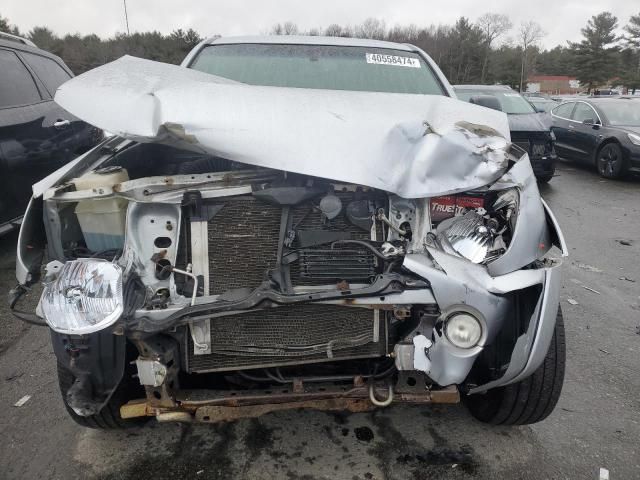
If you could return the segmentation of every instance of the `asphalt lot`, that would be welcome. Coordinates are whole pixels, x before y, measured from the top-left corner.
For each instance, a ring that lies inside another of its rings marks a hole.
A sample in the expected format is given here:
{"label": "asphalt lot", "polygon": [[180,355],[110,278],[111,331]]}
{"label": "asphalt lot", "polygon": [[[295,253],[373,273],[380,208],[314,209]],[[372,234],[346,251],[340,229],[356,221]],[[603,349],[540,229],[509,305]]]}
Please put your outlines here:
{"label": "asphalt lot", "polygon": [[[560,221],[572,253],[564,268],[564,283],[561,299],[567,331],[568,353],[565,386],[557,409],[546,421],[533,426],[509,428],[488,427],[473,420],[462,406],[444,407],[395,406],[375,413],[340,415],[309,411],[274,413],[261,418],[214,426],[188,426],[150,422],[144,429],[124,432],[91,431],[77,426],[66,416],[58,391],[54,357],[45,328],[24,326],[9,315],[4,301],[0,306],[0,443],[0,479],[180,479],[348,479],[597,479],[600,466],[609,469],[612,480],[640,478],[640,177],[619,181],[603,180],[593,171],[564,161],[550,184],[540,189]],[[4,292],[14,285],[14,235],[0,241],[0,287]],[[23,407],[12,406],[23,395],[33,396]],[[32,292],[30,300],[36,302],[37,292]]]}

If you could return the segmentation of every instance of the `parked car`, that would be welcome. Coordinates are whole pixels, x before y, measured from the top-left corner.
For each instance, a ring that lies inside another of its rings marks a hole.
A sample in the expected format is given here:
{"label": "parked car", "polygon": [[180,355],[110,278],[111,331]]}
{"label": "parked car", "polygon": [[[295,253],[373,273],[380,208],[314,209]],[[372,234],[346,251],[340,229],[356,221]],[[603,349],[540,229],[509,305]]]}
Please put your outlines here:
{"label": "parked car", "polygon": [[[22,227],[17,257],[18,287],[12,292],[13,311],[23,319],[50,326],[63,400],[71,417],[82,425],[99,428],[122,427],[142,419],[210,422],[255,416],[274,410],[304,408],[362,411],[395,403],[456,403],[462,398],[476,417],[485,422],[514,425],[537,422],[551,414],[562,389],[565,355],[563,321],[559,306],[561,255],[545,256],[554,245],[567,253],[561,230],[540,195],[526,152],[510,144],[506,114],[456,100],[451,86],[431,58],[415,46],[363,39],[269,36],[209,39],[194,49],[180,67],[127,56],[74,78],[59,89],[55,101],[78,117],[118,134],[86,154],[71,168],[57,173],[37,185]],[[40,270],[38,248],[48,251],[43,295],[35,315],[19,310],[20,291],[37,280]]]}
{"label": "parked car", "polygon": [[592,95],[593,97],[606,96],[604,97],[611,96],[618,96],[622,93],[620,91],[612,89],[596,89],[597,90],[594,90]]}
{"label": "parked car", "polygon": [[560,156],[594,165],[604,178],[617,178],[631,170],[640,171],[640,103],[629,98],[586,98],[584,99],[567,101],[554,108],[551,112],[553,123],[552,129],[556,137],[556,148]]}
{"label": "parked car", "polygon": [[531,96],[527,97],[527,101],[531,104],[538,113],[549,113],[551,109],[561,103],[550,98],[540,97],[535,97]]}
{"label": "parked car", "polygon": [[66,65],[56,56],[37,48],[31,41],[3,33],[0,37],[0,236],[12,230],[19,223],[30,198],[31,185],[95,145],[101,140],[101,131],[78,119],[63,109],[52,100],[59,85],[70,79],[73,75]]}
{"label": "parked car", "polygon": [[551,180],[555,172],[555,165],[557,158],[554,146],[554,139],[550,129],[550,122],[546,119],[546,115],[540,113],[523,97],[517,92],[507,86],[497,85],[455,85],[454,89],[458,98],[475,104],[479,104],[505,112],[508,116],[512,142],[522,148],[528,153],[535,175],[539,182],[546,183]]}

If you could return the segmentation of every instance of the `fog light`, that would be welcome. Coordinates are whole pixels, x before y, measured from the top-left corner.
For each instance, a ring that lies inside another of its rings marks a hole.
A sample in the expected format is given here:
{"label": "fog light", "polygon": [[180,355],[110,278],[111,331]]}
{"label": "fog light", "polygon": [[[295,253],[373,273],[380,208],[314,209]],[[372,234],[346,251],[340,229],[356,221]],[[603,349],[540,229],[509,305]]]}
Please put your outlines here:
{"label": "fog light", "polygon": [[445,327],[445,335],[452,344],[457,347],[466,349],[474,347],[480,341],[482,333],[482,328],[479,321],[475,317],[468,313],[461,312],[451,315],[446,322]]}

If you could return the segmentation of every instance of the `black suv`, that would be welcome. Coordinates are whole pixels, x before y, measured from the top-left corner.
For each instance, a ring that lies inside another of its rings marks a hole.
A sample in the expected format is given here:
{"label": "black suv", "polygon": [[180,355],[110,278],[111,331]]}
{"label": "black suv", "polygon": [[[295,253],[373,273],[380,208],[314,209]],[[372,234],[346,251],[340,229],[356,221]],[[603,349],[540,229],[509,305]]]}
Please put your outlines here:
{"label": "black suv", "polygon": [[511,141],[523,149],[528,153],[533,170],[538,182],[543,183],[550,181],[554,174],[557,157],[554,146],[555,140],[554,134],[550,131],[551,123],[548,114],[540,113],[521,95],[507,86],[497,85],[455,85],[454,89],[459,99],[502,111],[507,114],[511,133]]}
{"label": "black suv", "polygon": [[78,119],[63,109],[52,100],[58,86],[74,75],[59,57],[38,48],[28,40],[0,32],[0,235],[6,233],[19,223],[31,195],[31,186],[35,183],[93,146],[102,139],[102,131]]}

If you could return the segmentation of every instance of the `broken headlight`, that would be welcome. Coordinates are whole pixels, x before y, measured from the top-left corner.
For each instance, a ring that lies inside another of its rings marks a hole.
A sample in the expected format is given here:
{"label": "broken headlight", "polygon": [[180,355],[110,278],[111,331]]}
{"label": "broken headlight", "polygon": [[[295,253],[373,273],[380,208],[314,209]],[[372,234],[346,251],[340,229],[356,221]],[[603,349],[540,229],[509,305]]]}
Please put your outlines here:
{"label": "broken headlight", "polygon": [[517,218],[519,202],[519,194],[517,189],[512,188],[495,193],[491,191],[485,198],[484,207],[468,209],[460,215],[443,220],[438,226],[436,232],[436,240],[438,244],[445,252],[461,256],[475,263],[488,263],[504,254],[509,246]]}
{"label": "broken headlight", "polygon": [[46,321],[53,330],[60,333],[73,334],[85,334],[97,331],[109,326],[116,322],[123,312],[122,270],[119,266],[104,260],[94,259],[78,259],[64,264],[55,280],[45,285],[41,300],[41,308]]}

